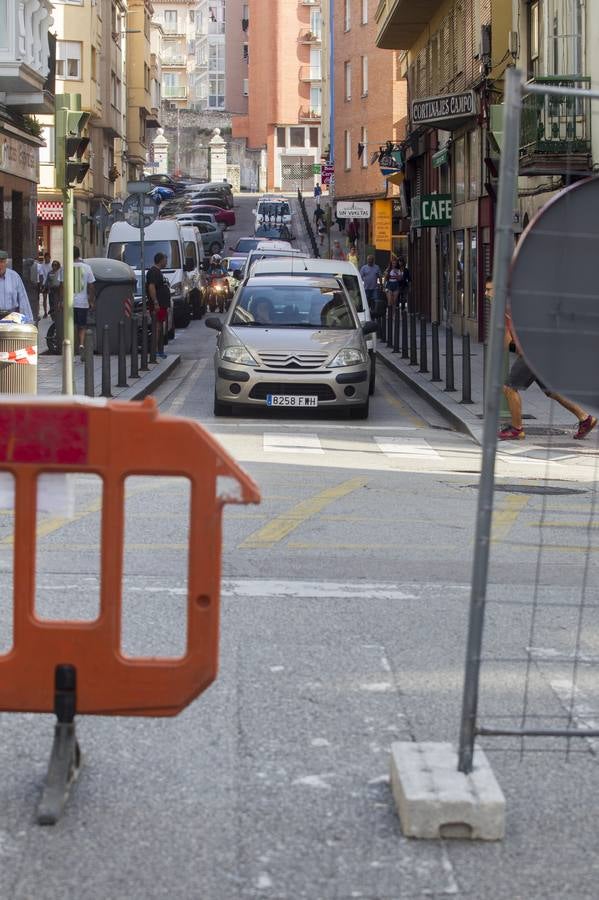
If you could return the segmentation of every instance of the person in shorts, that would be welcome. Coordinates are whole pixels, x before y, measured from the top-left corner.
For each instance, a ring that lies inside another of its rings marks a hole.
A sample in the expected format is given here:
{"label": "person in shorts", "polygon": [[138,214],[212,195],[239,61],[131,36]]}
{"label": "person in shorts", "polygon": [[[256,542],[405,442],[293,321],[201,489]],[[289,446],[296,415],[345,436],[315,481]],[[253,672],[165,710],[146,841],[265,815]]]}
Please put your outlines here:
{"label": "person in shorts", "polygon": [[[95,300],[95,290],[93,286],[95,279],[91,267],[82,260],[79,249],[76,245],[73,249],[73,302],[74,324],[78,341],[79,353],[83,355],[85,334],[89,309],[93,308]],[[63,271],[59,269],[58,284],[63,285]]]}
{"label": "person in shorts", "polygon": [[[154,257],[154,262],[146,274],[146,294],[148,302],[152,311],[156,311],[156,315],[157,321],[162,329],[168,326],[168,313],[170,306],[170,289],[169,284],[163,273],[168,261],[166,254],[162,252],[157,252]],[[162,358],[166,358],[166,355],[162,350],[156,354]]]}
{"label": "person in shorts", "polygon": [[[597,419],[585,411],[577,404],[557,393],[549,390],[537,377],[530,368],[523,357],[514,335],[510,316],[506,313],[505,344],[506,351],[512,343],[516,345],[517,358],[510,369],[503,388],[510,413],[511,421],[498,432],[498,439],[503,440],[520,440],[525,438],[525,433],[522,422],[522,403],[520,391],[525,390],[535,381],[546,395],[557,402],[578,419],[578,428],[572,437],[579,440],[585,438],[597,424]],[[488,278],[485,283],[485,293],[488,299],[492,299],[492,281]]]}

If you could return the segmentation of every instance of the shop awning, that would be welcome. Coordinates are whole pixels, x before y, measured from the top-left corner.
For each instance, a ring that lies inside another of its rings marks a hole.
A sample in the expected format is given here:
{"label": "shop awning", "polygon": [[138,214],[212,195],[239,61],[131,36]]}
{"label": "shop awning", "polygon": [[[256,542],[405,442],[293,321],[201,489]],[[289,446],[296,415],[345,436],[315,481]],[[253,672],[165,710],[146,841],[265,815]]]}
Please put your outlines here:
{"label": "shop awning", "polygon": [[45,200],[37,200],[37,217],[39,221],[48,222],[58,222],[63,220],[63,205],[61,201]]}

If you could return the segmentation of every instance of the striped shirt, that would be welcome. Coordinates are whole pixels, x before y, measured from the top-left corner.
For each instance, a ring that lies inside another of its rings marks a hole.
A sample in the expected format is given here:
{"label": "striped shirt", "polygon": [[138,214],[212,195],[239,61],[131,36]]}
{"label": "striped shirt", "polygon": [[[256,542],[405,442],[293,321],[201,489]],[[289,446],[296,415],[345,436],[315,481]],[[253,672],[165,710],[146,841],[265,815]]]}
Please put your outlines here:
{"label": "striped shirt", "polygon": [[25,320],[31,324],[33,321],[33,316],[29,300],[22,280],[18,273],[7,267],[4,277],[0,276],[0,318],[13,311],[18,311],[25,316]]}

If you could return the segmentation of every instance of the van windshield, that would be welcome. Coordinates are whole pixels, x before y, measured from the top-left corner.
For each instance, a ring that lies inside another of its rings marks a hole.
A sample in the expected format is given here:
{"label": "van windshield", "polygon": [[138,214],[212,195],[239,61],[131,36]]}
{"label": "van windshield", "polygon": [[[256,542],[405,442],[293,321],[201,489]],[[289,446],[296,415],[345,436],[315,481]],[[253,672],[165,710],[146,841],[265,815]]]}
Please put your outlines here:
{"label": "van windshield", "polygon": [[[181,261],[179,245],[177,241],[159,240],[145,240],[144,245],[144,256],[145,268],[148,269],[154,262],[154,258],[157,253],[164,253],[167,257],[167,263],[166,268],[172,270],[181,268]],[[121,261],[126,263],[135,269],[141,269],[141,245],[139,241],[129,241],[125,242],[112,242],[108,245],[107,258]]]}

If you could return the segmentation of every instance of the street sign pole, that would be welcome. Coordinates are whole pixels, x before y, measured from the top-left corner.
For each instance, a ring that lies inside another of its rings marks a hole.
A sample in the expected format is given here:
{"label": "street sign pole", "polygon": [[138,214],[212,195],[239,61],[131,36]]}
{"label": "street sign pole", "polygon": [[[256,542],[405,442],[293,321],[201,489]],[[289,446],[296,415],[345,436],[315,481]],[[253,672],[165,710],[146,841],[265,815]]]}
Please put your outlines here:
{"label": "street sign pole", "polygon": [[138,198],[139,204],[140,243],[140,275],[142,302],[142,327],[145,327],[147,307],[145,284],[145,240],[144,215],[144,194],[140,193]]}
{"label": "street sign pole", "polygon": [[74,285],[73,257],[74,235],[74,206],[73,189],[67,187],[63,192],[63,337],[62,360],[62,394],[69,395],[74,394],[74,373],[73,369],[74,355],[73,291]]}

